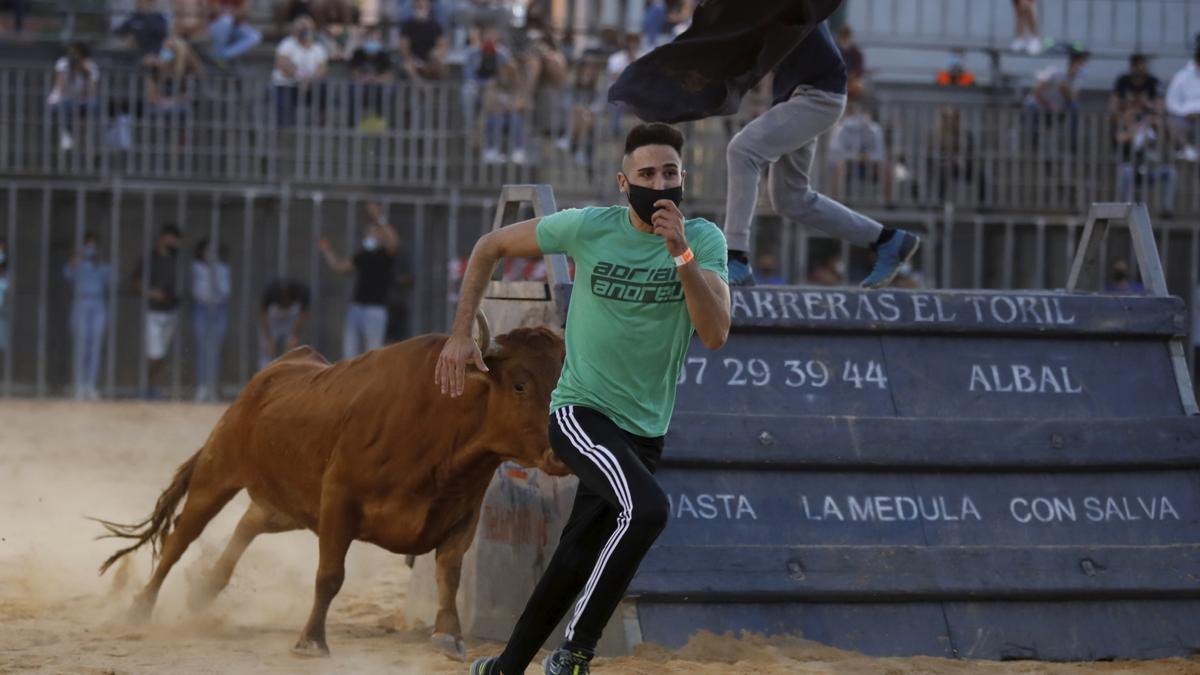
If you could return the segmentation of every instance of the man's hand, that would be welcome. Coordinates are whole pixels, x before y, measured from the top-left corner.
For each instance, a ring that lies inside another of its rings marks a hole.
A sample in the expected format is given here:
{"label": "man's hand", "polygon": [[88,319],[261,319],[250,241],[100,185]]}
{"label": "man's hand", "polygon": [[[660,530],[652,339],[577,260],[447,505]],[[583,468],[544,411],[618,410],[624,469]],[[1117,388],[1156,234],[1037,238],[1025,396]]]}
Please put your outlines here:
{"label": "man's hand", "polygon": [[651,220],[654,233],[664,239],[669,254],[674,257],[681,255],[687,250],[688,246],[684,232],[684,216],[675,203],[671,200],[663,199],[655,202],[656,209]]}
{"label": "man's hand", "polygon": [[443,395],[448,394],[452,397],[457,397],[462,395],[464,387],[466,366],[470,360],[482,372],[489,372],[478,346],[469,335],[452,335],[447,341],[439,357],[435,370],[435,383],[440,389]]}

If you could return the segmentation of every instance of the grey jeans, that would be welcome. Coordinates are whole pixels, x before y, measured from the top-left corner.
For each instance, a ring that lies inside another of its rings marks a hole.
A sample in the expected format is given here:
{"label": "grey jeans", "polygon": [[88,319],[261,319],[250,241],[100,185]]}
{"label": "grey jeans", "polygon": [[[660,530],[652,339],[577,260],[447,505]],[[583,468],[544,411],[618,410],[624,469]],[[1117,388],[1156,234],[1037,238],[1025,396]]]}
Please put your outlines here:
{"label": "grey jeans", "polygon": [[787,102],[776,105],[751,122],[732,139],[727,150],[727,208],[724,229],[730,250],[749,251],[750,231],[758,196],[758,186],[763,167],[770,163],[768,186],[770,201],[780,215],[859,246],[868,246],[877,240],[883,228],[881,224],[813,190],[810,184],[810,175],[819,136],[833,127],[842,116],[846,103],[846,96],[801,86]]}

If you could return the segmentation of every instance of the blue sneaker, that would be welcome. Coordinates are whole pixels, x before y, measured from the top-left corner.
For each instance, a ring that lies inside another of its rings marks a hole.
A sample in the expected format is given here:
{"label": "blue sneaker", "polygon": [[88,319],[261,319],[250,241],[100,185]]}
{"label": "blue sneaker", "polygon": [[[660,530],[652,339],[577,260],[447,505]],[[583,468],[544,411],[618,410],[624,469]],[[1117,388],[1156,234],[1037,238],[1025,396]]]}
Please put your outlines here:
{"label": "blue sneaker", "polygon": [[729,258],[728,263],[729,286],[755,286],[756,282],[750,265],[739,260]]}
{"label": "blue sneaker", "polygon": [[500,672],[497,665],[498,657],[481,657],[473,662],[469,671],[469,675],[496,675]]}
{"label": "blue sneaker", "polygon": [[589,675],[590,671],[589,665],[591,657],[585,654],[571,651],[563,648],[558,648],[544,660],[543,665],[545,675]]}
{"label": "blue sneaker", "polygon": [[878,289],[889,285],[897,275],[901,266],[910,261],[919,247],[920,243],[919,237],[905,230],[897,229],[889,240],[876,249],[877,260],[872,271],[868,277],[862,281],[861,286],[868,289]]}

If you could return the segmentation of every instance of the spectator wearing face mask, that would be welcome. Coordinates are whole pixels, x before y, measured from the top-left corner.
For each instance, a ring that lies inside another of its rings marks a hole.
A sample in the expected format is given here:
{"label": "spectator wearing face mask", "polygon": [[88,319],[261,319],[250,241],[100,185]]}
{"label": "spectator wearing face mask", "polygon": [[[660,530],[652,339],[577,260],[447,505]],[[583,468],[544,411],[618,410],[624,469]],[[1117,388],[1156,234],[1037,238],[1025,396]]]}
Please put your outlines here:
{"label": "spectator wearing face mask", "polygon": [[275,91],[277,121],[280,127],[289,127],[295,125],[297,108],[302,98],[307,104],[312,105],[314,92],[320,93],[320,84],[327,72],[329,58],[326,49],[316,41],[314,23],[311,17],[302,16],[294,22],[293,33],[280,43],[276,52],[275,66],[272,75],[272,83]]}
{"label": "spectator wearing face mask", "polygon": [[219,400],[219,394],[221,352],[228,326],[228,304],[231,293],[231,277],[230,268],[223,259],[221,247],[205,237],[196,244],[191,270],[192,320],[195,342],[196,368],[196,385],[195,399],[198,402]]}
{"label": "spectator wearing face mask", "polygon": [[98,261],[97,235],[89,231],[84,234],[81,249],[74,254],[64,270],[64,275],[72,287],[72,302],[70,316],[70,330],[72,337],[73,354],[72,371],[74,383],[74,396],[76,400],[95,400],[99,398],[97,387],[98,372],[107,322],[108,289],[112,279],[112,266]]}
{"label": "spectator wearing face mask", "polygon": [[329,269],[340,274],[354,273],[355,277],[352,301],[347,309],[343,339],[343,358],[351,358],[363,352],[383,346],[387,322],[387,295],[393,276],[393,268],[399,248],[399,238],[394,228],[385,221],[383,204],[371,202],[366,205],[367,224],[359,251],[350,259],[340,257],[326,238],[318,243]]}
{"label": "spectator wearing face mask", "polygon": [[413,4],[413,15],[401,23],[399,48],[403,61],[403,66],[411,80],[442,80],[446,74],[445,59],[447,48],[447,41],[440,23],[432,15],[431,0],[415,0]]}
{"label": "spectator wearing face mask", "polygon": [[146,399],[159,399],[157,383],[168,352],[171,348],[178,321],[178,311],[179,300],[176,290],[176,260],[181,233],[177,225],[168,223],[161,228],[156,244],[147,257],[139,261],[131,275],[131,285],[133,290],[144,295],[146,302],[144,346],[148,365],[148,388],[143,394]]}
{"label": "spectator wearing face mask", "polygon": [[[353,124],[364,123],[364,118],[371,117],[380,118],[384,116],[384,101],[390,98],[387,93],[395,75],[395,65],[392,54],[385,49],[380,28],[375,25],[367,28],[363,42],[353,55],[350,62],[351,77],[353,82],[352,95],[350,104],[352,109],[351,119]],[[382,123],[386,126],[387,121],[383,118]]]}

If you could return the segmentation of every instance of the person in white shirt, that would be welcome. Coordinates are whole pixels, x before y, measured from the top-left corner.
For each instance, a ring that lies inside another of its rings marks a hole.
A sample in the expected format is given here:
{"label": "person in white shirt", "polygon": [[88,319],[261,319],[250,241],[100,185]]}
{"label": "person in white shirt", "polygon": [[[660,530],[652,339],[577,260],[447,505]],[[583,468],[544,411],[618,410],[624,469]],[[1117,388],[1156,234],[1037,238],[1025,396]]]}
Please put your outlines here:
{"label": "person in white shirt", "polygon": [[294,21],[292,34],[280,42],[276,52],[275,66],[272,75],[272,82],[275,91],[277,122],[280,127],[289,127],[295,125],[297,108],[303,95],[305,103],[311,106],[315,99],[319,102],[322,93],[320,84],[327,72],[328,54],[325,48],[316,41],[314,23],[311,17],[301,16]]}
{"label": "person in white shirt", "polygon": [[228,326],[228,304],[231,293],[231,273],[228,265],[223,261],[220,248],[207,237],[197,243],[191,269],[191,291],[196,360],[196,384],[195,400],[199,402],[219,399],[221,351]]}
{"label": "person in white shirt", "polygon": [[1200,142],[1200,34],[1196,35],[1193,59],[1174,75],[1168,87],[1165,102],[1169,126],[1176,139],[1181,142],[1179,158],[1192,162],[1200,160],[1200,151],[1196,150]]}
{"label": "person in white shirt", "polygon": [[99,77],[99,69],[96,64],[90,57],[88,48],[83,42],[69,42],[66,48],[66,55],[56,60],[54,84],[46,102],[52,120],[60,129],[60,149],[67,152],[74,147],[73,122],[82,119],[95,105],[96,90]]}

